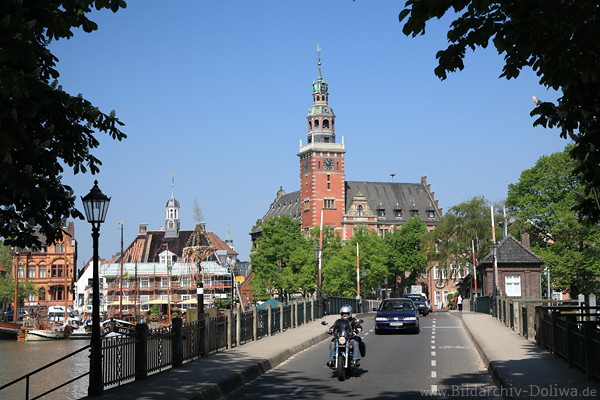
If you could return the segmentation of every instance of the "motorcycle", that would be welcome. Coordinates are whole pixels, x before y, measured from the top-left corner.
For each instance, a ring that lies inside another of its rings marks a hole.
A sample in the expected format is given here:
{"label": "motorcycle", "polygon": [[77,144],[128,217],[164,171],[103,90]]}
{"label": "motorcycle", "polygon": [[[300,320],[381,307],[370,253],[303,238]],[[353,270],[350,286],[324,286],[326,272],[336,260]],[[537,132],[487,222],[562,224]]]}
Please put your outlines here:
{"label": "motorcycle", "polygon": [[[355,349],[353,345],[350,341],[356,337],[356,333],[352,329],[350,322],[346,319],[340,318],[333,325],[330,330],[330,333],[334,335],[329,346],[334,347],[334,355],[333,364],[331,368],[337,371],[338,380],[343,381],[351,376],[355,365],[353,358],[354,351],[360,351],[360,349]],[[322,325],[328,325],[327,321],[322,321]]]}

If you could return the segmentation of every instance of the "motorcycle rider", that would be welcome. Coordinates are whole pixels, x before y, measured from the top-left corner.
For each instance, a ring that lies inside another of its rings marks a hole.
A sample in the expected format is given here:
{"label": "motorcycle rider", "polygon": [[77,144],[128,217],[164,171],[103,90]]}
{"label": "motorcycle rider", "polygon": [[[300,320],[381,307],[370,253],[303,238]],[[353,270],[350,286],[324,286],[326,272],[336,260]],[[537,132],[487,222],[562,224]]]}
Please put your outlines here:
{"label": "motorcycle rider", "polygon": [[[362,326],[360,320],[352,316],[352,307],[349,305],[345,305],[341,307],[340,312],[341,318],[346,320],[350,323],[352,331],[358,333],[362,332]],[[360,367],[361,352],[359,342],[363,343],[360,337],[354,336],[355,337],[348,342],[352,347],[354,349],[353,356],[354,367]],[[327,363],[327,367],[333,368],[335,365],[334,357],[335,357],[335,347],[330,345],[329,361]],[[333,329],[333,326],[327,329],[326,328],[326,333],[331,334]]]}

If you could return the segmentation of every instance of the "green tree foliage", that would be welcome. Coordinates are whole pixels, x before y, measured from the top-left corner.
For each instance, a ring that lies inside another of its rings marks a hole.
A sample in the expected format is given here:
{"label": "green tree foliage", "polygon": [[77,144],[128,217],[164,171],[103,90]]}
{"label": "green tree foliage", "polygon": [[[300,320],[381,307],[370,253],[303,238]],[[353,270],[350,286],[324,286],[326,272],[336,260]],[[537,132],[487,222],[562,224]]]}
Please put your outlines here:
{"label": "green tree foliage", "polygon": [[567,290],[573,295],[595,293],[600,290],[600,226],[582,223],[579,215],[575,210],[578,203],[578,199],[585,196],[585,190],[580,175],[576,174],[577,163],[570,156],[572,146],[566,146],[565,151],[540,158],[533,168],[523,171],[517,184],[509,185],[507,204],[515,210],[520,219],[529,222],[526,226],[531,235],[532,250],[545,261],[545,266],[551,269],[552,285],[554,289]]}
{"label": "green tree foliage", "polygon": [[[4,276],[0,276],[0,302],[4,302],[11,303],[14,301],[14,296],[15,282],[10,274],[5,274]],[[38,295],[39,289],[31,282],[27,280],[21,279],[19,281],[18,296],[21,301],[31,295]]]}
{"label": "green tree foliage", "polygon": [[3,240],[0,239],[0,266],[4,266],[7,270],[10,273],[12,262],[11,250],[10,246],[5,245]]}
{"label": "green tree foliage", "polygon": [[379,287],[388,274],[385,259],[383,241],[376,232],[363,226],[357,226],[354,231],[352,238],[344,243],[342,247],[335,253],[324,267],[324,275],[323,290],[326,295],[333,296],[356,297],[356,272],[357,242],[359,250],[359,264],[361,276],[361,294],[369,293]]}
{"label": "green tree foliage", "polygon": [[[488,254],[492,238],[491,221],[491,203],[483,197],[475,197],[467,201],[451,207],[435,229],[427,234],[428,248],[428,260],[437,262],[440,268],[451,272],[451,266],[472,266],[472,248],[474,244],[477,261]],[[502,215],[499,211],[500,207],[496,206],[494,210],[496,223],[502,220]]]}
{"label": "green tree foliage", "polygon": [[538,75],[541,86],[562,92],[556,103],[535,100],[536,106],[530,114],[537,117],[533,126],[559,127],[561,137],[571,139],[576,143],[570,150],[570,154],[577,162],[574,166],[585,184],[586,193],[592,195],[583,197],[578,207],[593,220],[600,221],[600,206],[598,198],[600,189],[600,78],[600,40],[589,40],[600,36],[600,8],[597,0],[538,0],[516,1],[512,0],[490,1],[468,0],[408,0],[399,17],[400,22],[404,21],[403,32],[408,36],[416,36],[425,34],[426,23],[433,19],[439,19],[447,13],[455,13],[447,35],[449,46],[437,53],[438,65],[433,72],[442,79],[446,79],[447,73],[462,70],[467,49],[486,48],[491,43],[504,58],[505,64],[500,76],[509,79],[518,77],[522,69],[530,68]]}
{"label": "green tree foliage", "polygon": [[86,16],[93,9],[109,9],[115,12],[127,6],[124,0],[73,0],[68,2],[56,0],[3,0],[0,30],[0,233],[10,244],[22,247],[41,244],[35,234],[36,227],[51,242],[62,237],[61,229],[66,218],[84,218],[75,207],[75,197],[71,188],[61,182],[64,166],[72,169],[74,173],[85,172],[97,173],[102,162],[90,152],[100,145],[95,133],[102,132],[120,141],[127,136],[118,129],[122,125],[113,112],[105,114],[81,96],[70,96],[57,83],[59,73],[56,68],[57,59],[48,48],[52,41],[71,38],[76,27],[90,33],[99,27]]}
{"label": "green tree foliage", "polygon": [[[314,245],[305,239],[296,221],[286,215],[268,219],[263,226],[262,236],[256,240],[256,251],[250,255],[253,273],[252,286],[255,296],[255,300],[267,300],[277,293],[283,298],[288,293],[306,289],[300,287],[302,283],[311,284],[313,289],[316,281],[315,268],[315,259],[313,251]],[[308,278],[300,277],[303,272],[313,274]]]}
{"label": "green tree foliage", "polygon": [[[407,285],[415,284],[418,277],[427,270],[427,259],[424,244],[424,237],[427,231],[426,226],[419,217],[413,217],[400,227],[387,234],[384,240],[384,245],[386,257],[386,263],[391,279],[390,281],[396,286],[399,278]],[[405,273],[410,273],[408,280],[404,282]],[[403,292],[396,287],[394,288],[398,293]]]}

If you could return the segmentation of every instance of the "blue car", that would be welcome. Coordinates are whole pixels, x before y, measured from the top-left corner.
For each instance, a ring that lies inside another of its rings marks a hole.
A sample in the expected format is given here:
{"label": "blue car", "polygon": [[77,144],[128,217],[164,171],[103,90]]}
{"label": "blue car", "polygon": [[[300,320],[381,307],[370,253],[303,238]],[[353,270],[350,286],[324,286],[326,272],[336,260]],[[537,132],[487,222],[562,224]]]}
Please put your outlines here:
{"label": "blue car", "polygon": [[415,333],[419,333],[420,329],[418,311],[413,301],[409,298],[392,298],[383,300],[378,307],[373,310],[377,312],[375,319],[375,334],[379,334],[384,332],[403,331],[407,330]]}

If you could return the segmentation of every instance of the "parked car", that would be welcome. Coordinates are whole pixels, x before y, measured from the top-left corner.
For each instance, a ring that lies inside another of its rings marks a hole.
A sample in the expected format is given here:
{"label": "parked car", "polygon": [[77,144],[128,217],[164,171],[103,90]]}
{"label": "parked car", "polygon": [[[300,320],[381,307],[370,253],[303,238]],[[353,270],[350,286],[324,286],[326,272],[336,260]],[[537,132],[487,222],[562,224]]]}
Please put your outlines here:
{"label": "parked car", "polygon": [[406,294],[405,296],[406,298],[410,298],[415,304],[419,313],[424,316],[427,316],[429,313],[429,308],[425,301],[423,296],[421,294],[417,293],[413,293],[411,294]]}
{"label": "parked car", "polygon": [[417,309],[413,300],[406,298],[390,298],[382,301],[378,307],[373,310],[377,312],[375,318],[375,334],[380,334],[387,331],[399,331],[408,330],[416,333],[420,332],[419,318]]}
{"label": "parked car", "polygon": [[[12,322],[14,318],[14,310],[10,310],[5,312],[2,314],[2,320],[8,322]],[[23,309],[19,309],[17,316],[18,320],[20,321],[29,316],[27,311]]]}
{"label": "parked car", "polygon": [[[64,306],[49,306],[47,315],[49,320],[63,322],[64,320],[65,310]],[[67,312],[68,324],[75,326],[79,326],[83,324],[83,322],[80,316],[74,312],[72,308],[68,307]]]}

